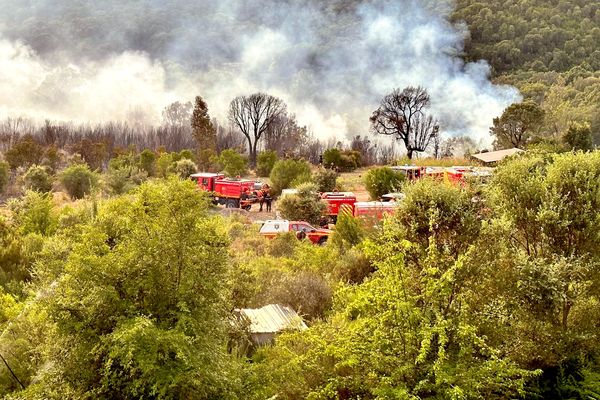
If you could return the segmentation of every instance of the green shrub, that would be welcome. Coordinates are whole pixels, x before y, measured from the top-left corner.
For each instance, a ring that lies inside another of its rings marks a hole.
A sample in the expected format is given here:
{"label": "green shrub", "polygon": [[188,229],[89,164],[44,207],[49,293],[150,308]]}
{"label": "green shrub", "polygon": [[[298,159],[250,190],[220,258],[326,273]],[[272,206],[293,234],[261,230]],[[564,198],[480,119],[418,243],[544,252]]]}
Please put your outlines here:
{"label": "green shrub", "polygon": [[10,164],[4,161],[0,161],[0,193],[2,192],[9,181],[10,175]]}
{"label": "green shrub", "polygon": [[129,167],[131,168],[113,169],[109,169],[104,176],[105,183],[111,193],[117,195],[125,193],[138,186],[145,181],[147,177],[147,173],[135,167]]}
{"label": "green shrub", "polygon": [[50,192],[52,188],[52,178],[47,172],[46,168],[38,165],[33,165],[23,176],[25,188],[31,190],[38,192],[45,193]]}
{"label": "green shrub", "polygon": [[567,131],[563,134],[562,139],[563,143],[571,150],[576,150],[589,151],[593,149],[593,145],[592,134],[591,128],[589,124],[582,124],[574,123],[569,126]]}
{"label": "green shrub", "polygon": [[350,172],[361,166],[361,159],[359,151],[347,150],[342,151],[336,148],[331,148],[326,150],[323,154],[323,162],[324,166],[328,167],[336,167],[343,171]]}
{"label": "green shrub", "polygon": [[272,195],[279,195],[283,189],[291,187],[292,183],[297,184],[310,181],[311,169],[309,164],[305,161],[299,161],[291,159],[284,160],[280,160],[276,162],[270,174],[270,178],[272,185]]}
{"label": "green shrub", "polygon": [[155,176],[156,172],[156,154],[152,151],[148,149],[144,149],[140,154],[139,159],[139,165],[140,169],[146,172],[148,176]]}
{"label": "green shrub", "polygon": [[199,152],[198,159],[198,166],[200,171],[211,172],[216,172],[218,169],[216,164],[218,164],[218,158],[217,154],[215,150],[208,148],[210,149],[204,149]]}
{"label": "green shrub", "polygon": [[365,230],[361,225],[360,221],[352,215],[348,213],[340,213],[337,219],[335,230],[332,240],[340,249],[344,249],[353,247],[359,244],[366,236]]}
{"label": "green shrub", "polygon": [[395,171],[388,167],[371,168],[365,175],[364,180],[366,188],[373,200],[377,199],[387,193],[398,191],[400,190],[405,179],[404,174],[398,171]]}
{"label": "green shrub", "polygon": [[228,149],[222,151],[219,156],[219,163],[222,167],[222,170],[228,175],[232,177],[247,175],[248,162],[246,158],[235,150],[233,149]]}
{"label": "green shrub", "polygon": [[172,153],[162,152],[158,158],[156,164],[158,177],[159,176],[163,178],[167,177],[174,162],[173,154],[178,154],[176,153]]}
{"label": "green shrub", "polygon": [[334,190],[337,186],[337,182],[338,174],[333,170],[321,168],[314,174],[312,179],[317,186],[317,190],[320,192],[330,192]]}
{"label": "green shrub", "polygon": [[180,153],[175,152],[171,153],[172,155],[173,162],[175,162],[179,161],[183,159],[194,160],[194,155],[192,151],[188,149],[184,149],[179,152]]}
{"label": "green shrub", "polygon": [[12,201],[9,206],[13,213],[16,224],[23,235],[34,233],[46,236],[53,234],[56,229],[58,221],[58,216],[54,210],[54,204],[52,196],[48,193],[41,193],[33,191],[27,191],[21,199]]}
{"label": "green shrub", "polygon": [[314,224],[318,224],[326,208],[325,203],[321,201],[320,197],[318,194],[316,185],[309,183],[304,183],[298,187],[298,194],[286,196],[279,201],[278,208],[283,218],[290,220],[306,221]]}
{"label": "green shrub", "polygon": [[182,179],[187,179],[192,174],[197,173],[197,168],[196,164],[192,161],[188,159],[182,159],[177,161],[174,168],[175,173]]}
{"label": "green shrub", "polygon": [[27,135],[14,145],[6,152],[5,157],[6,161],[10,164],[11,168],[14,169],[23,166],[27,167],[32,165],[41,163],[44,153],[42,146],[31,136]]}
{"label": "green shrub", "polygon": [[258,155],[257,160],[257,168],[256,172],[259,177],[268,177],[270,174],[278,158],[276,151],[263,151]]}
{"label": "green shrub", "polygon": [[109,170],[116,170],[129,169],[133,167],[138,165],[140,162],[139,158],[132,152],[122,154],[117,155],[119,156],[114,157],[109,161],[108,166]]}
{"label": "green shrub", "polygon": [[73,165],[63,170],[60,176],[60,181],[70,196],[74,199],[80,199],[91,192],[91,191],[96,185],[98,181],[98,175],[91,171],[87,165],[77,164],[79,165]]}

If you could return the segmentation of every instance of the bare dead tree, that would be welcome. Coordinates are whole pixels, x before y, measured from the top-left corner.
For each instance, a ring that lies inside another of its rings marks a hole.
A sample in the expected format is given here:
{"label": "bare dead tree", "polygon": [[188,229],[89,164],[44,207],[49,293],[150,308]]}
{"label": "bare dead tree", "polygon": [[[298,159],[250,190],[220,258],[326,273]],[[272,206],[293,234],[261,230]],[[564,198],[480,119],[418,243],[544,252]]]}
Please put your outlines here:
{"label": "bare dead tree", "polygon": [[274,119],[265,133],[263,149],[268,150],[272,150],[277,152],[280,157],[287,155],[294,155],[298,150],[308,139],[308,130],[306,126],[300,126],[297,121],[295,115],[283,114]]}
{"label": "bare dead tree", "polygon": [[229,119],[241,132],[245,136],[248,145],[249,161],[252,166],[256,166],[257,149],[260,141],[263,136],[278,117],[286,114],[286,105],[282,100],[273,96],[263,93],[256,93],[249,96],[241,96],[234,98],[230,104],[229,113]]}
{"label": "bare dead tree", "polygon": [[424,151],[427,146],[423,147],[424,143],[428,145],[432,138],[434,132],[437,134],[439,127],[432,117],[426,116],[424,111],[430,104],[430,98],[426,90],[420,87],[408,87],[402,90],[396,89],[382,99],[379,108],[375,110],[370,118],[371,125],[371,129],[375,134],[390,135],[394,136],[399,140],[403,142],[407,151],[407,157],[411,160],[415,151]]}
{"label": "bare dead tree", "polygon": [[353,137],[350,145],[350,149],[359,152],[361,157],[361,161],[363,166],[367,166],[372,165],[376,163],[377,153],[377,144],[372,142],[367,136],[362,136],[358,135]]}
{"label": "bare dead tree", "polygon": [[427,150],[433,142],[434,144],[436,140],[439,142],[439,124],[432,116],[419,113],[414,116],[414,121],[413,128],[409,133],[409,147],[412,151],[423,152]]}

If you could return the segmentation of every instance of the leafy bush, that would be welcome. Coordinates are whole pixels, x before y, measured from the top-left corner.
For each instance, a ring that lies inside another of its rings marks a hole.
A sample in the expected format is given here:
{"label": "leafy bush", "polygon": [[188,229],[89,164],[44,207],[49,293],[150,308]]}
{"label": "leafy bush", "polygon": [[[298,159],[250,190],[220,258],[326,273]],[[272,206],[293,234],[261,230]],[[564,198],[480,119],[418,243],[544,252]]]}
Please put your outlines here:
{"label": "leafy bush", "polygon": [[34,165],[26,172],[23,178],[24,180],[25,188],[38,192],[45,193],[51,191],[52,187],[52,179],[45,168],[41,166]]}
{"label": "leafy bush", "polygon": [[55,232],[58,221],[58,216],[54,211],[54,203],[52,197],[49,193],[41,193],[34,191],[27,191],[21,199],[10,202],[9,206],[14,215],[14,219],[21,233],[25,235],[32,233],[48,236]]}
{"label": "leafy bush", "polygon": [[343,171],[352,171],[361,166],[360,154],[358,151],[348,150],[343,151],[336,148],[331,148],[326,150],[323,154],[323,164],[327,167],[336,167]]}
{"label": "leafy bush", "polygon": [[215,150],[211,149],[204,149],[199,152],[198,159],[198,166],[200,171],[210,172],[214,172],[218,169],[216,165],[218,162],[218,157]]}
{"label": "leafy bush", "polygon": [[247,174],[248,161],[245,157],[233,149],[226,149],[221,152],[219,156],[219,163],[222,167],[222,170],[228,175],[232,177],[241,176]]}
{"label": "leafy bush", "polygon": [[0,193],[3,191],[9,180],[10,176],[10,164],[4,161],[0,161]]}
{"label": "leafy bush", "polygon": [[337,219],[335,230],[332,240],[340,249],[349,248],[353,247],[359,244],[366,236],[364,228],[361,225],[360,221],[349,213],[340,213]]}
{"label": "leafy bush", "polygon": [[79,164],[80,165],[73,165],[63,170],[60,176],[60,181],[70,196],[74,199],[80,199],[91,192],[91,191],[96,185],[98,181],[98,176],[90,170],[88,166]]}
{"label": "leafy bush", "polygon": [[162,152],[159,156],[156,163],[157,171],[158,176],[165,178],[168,174],[172,165],[174,162],[173,153]]}
{"label": "leafy bush", "polygon": [[277,155],[277,151],[264,151],[259,154],[257,158],[257,168],[256,172],[259,177],[268,177],[270,174],[278,158]]}
{"label": "leafy bush", "polygon": [[314,174],[312,179],[317,186],[317,190],[320,192],[330,192],[334,190],[337,186],[337,182],[338,174],[333,170],[321,168]]}
{"label": "leafy bush", "polygon": [[174,169],[175,172],[180,178],[185,179],[189,178],[190,175],[197,172],[197,168],[196,164],[192,161],[184,158],[176,162]]}
{"label": "leafy bush", "polygon": [[398,191],[400,190],[405,179],[405,175],[400,172],[395,171],[388,167],[371,168],[365,175],[364,180],[366,188],[372,199],[377,199],[387,193]]}
{"label": "leafy bush", "polygon": [[311,169],[309,164],[305,161],[299,161],[291,159],[284,160],[280,160],[276,162],[270,174],[270,178],[272,185],[271,191],[274,196],[280,194],[282,190],[291,186],[293,182],[297,184],[310,181]]}
{"label": "leafy bush", "polygon": [[106,185],[112,194],[122,194],[127,192],[136,187],[145,181],[147,177],[146,171],[142,171],[136,167],[128,167],[130,168],[114,169],[109,169],[104,178]]}
{"label": "leafy bush", "polygon": [[466,188],[446,182],[429,179],[421,179],[412,184],[407,186],[405,192],[406,196],[395,215],[395,219],[401,222],[405,229],[405,238],[410,241],[421,244],[424,248],[431,244],[431,237],[435,238],[437,245],[447,250],[454,250],[456,254],[461,250],[466,249],[478,235],[481,224],[478,215],[480,204],[472,201],[474,194],[471,188]]}
{"label": "leafy bush", "polygon": [[326,208],[326,206],[321,200],[317,192],[317,187],[311,183],[304,183],[298,187],[298,194],[286,196],[279,201],[278,208],[284,219],[306,221],[317,225]]}
{"label": "leafy bush", "polygon": [[139,165],[140,169],[146,172],[148,176],[154,176],[156,173],[156,154],[152,151],[148,149],[144,149],[140,154],[139,159]]}
{"label": "leafy bush", "polygon": [[6,152],[5,157],[6,161],[10,164],[11,168],[14,169],[23,166],[27,167],[36,164],[40,164],[44,155],[44,151],[41,145],[31,136],[27,135],[14,145]]}
{"label": "leafy bush", "polygon": [[575,123],[570,125],[568,129],[562,137],[562,140],[565,145],[568,146],[569,150],[576,150],[589,151],[593,149],[592,132],[589,124],[579,124]]}
{"label": "leafy bush", "polygon": [[183,159],[194,160],[194,155],[192,151],[188,149],[184,149],[179,152],[180,153],[175,152],[171,153],[173,158],[174,163]]}

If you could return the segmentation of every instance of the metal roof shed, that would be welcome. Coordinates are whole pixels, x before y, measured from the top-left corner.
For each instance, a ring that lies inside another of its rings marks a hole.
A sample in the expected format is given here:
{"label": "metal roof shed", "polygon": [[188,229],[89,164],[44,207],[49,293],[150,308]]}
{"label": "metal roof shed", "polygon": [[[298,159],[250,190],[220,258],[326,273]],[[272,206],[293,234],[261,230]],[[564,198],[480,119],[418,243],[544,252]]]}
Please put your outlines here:
{"label": "metal roof shed", "polygon": [[489,152],[484,152],[471,155],[478,160],[486,164],[491,164],[496,163],[502,160],[507,157],[511,156],[518,153],[524,152],[524,150],[516,148],[509,149]]}
{"label": "metal roof shed", "polygon": [[277,304],[271,304],[258,309],[237,309],[236,311],[241,315],[247,318],[250,322],[249,328],[253,342],[257,345],[262,345],[271,343],[277,334],[287,330],[304,330],[308,328],[300,316],[291,308]]}

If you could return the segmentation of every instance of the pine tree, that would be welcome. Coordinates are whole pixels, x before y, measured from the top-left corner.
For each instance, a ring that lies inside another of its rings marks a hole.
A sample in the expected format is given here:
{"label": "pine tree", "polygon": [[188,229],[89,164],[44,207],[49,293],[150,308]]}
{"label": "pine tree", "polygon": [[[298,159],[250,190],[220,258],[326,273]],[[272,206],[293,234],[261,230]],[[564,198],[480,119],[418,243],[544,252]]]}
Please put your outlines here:
{"label": "pine tree", "polygon": [[211,150],[216,152],[216,131],[210,119],[207,104],[201,96],[196,96],[195,100],[195,104],[191,120],[192,133],[198,144],[200,151]]}

